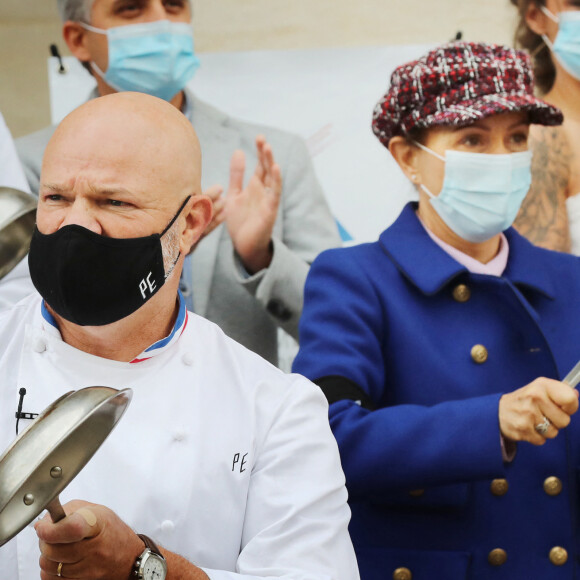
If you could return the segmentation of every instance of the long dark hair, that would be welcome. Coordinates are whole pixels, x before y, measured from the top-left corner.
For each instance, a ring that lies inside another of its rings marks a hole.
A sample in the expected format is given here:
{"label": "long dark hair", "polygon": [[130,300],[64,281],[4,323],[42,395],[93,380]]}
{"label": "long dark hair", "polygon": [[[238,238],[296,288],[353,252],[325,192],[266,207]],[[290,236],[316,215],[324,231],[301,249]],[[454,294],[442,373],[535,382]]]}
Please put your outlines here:
{"label": "long dark hair", "polygon": [[539,6],[545,6],[545,0],[510,0],[510,2],[518,8],[519,17],[514,36],[514,43],[516,47],[526,49],[530,54],[532,58],[536,86],[542,94],[546,93],[552,88],[555,78],[556,72],[550,51],[544,42],[541,36],[532,31],[526,23],[526,15],[528,8],[532,2]]}

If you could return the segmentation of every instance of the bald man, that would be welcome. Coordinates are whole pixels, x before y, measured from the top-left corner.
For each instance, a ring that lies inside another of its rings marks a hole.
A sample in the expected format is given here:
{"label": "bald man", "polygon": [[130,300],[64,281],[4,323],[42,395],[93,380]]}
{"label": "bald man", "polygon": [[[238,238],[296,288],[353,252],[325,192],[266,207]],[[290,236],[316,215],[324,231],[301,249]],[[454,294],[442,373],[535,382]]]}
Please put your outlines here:
{"label": "bald man", "polygon": [[[223,580],[271,578],[354,580],[359,577],[347,529],[349,513],[337,449],[327,422],[327,404],[318,389],[302,377],[284,374],[223,334],[216,325],[187,311],[178,287],[183,260],[212,219],[212,201],[201,193],[199,144],[192,126],[176,108],[154,97],[133,93],[119,93],[90,101],[65,118],[49,142],[42,168],[37,224],[30,251],[30,274],[38,292],[0,317],[0,447],[6,448],[12,440],[19,389],[27,388],[21,411],[37,414],[65,392],[93,385],[134,389],[133,400],[123,419],[93,459],[61,495],[67,517],[55,524],[47,517],[24,530],[0,550],[0,567],[4,578],[23,580],[62,578],[124,580],[134,576],[148,580]],[[21,418],[18,428],[23,429],[29,421]]]}
{"label": "bald man", "polygon": [[[93,75],[97,85],[90,98],[126,90],[137,91],[165,98],[186,116],[196,129],[203,151],[202,188],[214,201],[214,217],[203,239],[184,263],[181,286],[189,309],[218,324],[228,335],[274,364],[279,364],[279,349],[284,359],[290,354],[289,341],[281,329],[298,341],[298,325],[303,305],[303,288],[310,264],[321,251],[341,244],[338,230],[315,174],[313,165],[302,139],[285,132],[236,119],[197,98],[186,86],[197,68],[192,35],[192,2],[188,0],[56,0],[63,23],[62,35],[70,51]],[[17,140],[17,148],[33,194],[38,193],[41,164],[46,144],[54,130],[52,126]],[[261,103],[264,99],[259,87],[255,99]],[[5,289],[0,282],[0,300]]]}

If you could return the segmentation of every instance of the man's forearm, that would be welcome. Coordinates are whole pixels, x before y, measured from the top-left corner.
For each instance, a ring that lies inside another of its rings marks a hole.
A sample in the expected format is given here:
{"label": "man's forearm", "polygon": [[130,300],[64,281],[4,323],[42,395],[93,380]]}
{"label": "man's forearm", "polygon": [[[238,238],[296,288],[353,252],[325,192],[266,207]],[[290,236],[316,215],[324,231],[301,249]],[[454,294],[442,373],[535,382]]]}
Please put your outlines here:
{"label": "man's forearm", "polygon": [[168,573],[167,574],[166,580],[209,580],[209,578],[204,571],[197,567],[181,556],[172,552],[162,549],[162,552],[167,562]]}

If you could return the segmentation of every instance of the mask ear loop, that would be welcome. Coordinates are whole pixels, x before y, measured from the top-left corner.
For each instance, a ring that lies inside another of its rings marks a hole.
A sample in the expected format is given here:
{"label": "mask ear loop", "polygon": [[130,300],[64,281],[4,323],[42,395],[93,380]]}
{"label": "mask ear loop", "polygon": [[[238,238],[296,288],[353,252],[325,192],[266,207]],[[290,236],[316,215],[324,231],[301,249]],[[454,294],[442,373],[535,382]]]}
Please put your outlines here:
{"label": "mask ear loop", "polygon": [[[176,221],[179,216],[187,203],[192,196],[190,194],[183,202],[175,215],[171,220],[167,226],[160,235],[160,238],[169,230]],[[169,270],[165,275],[165,281],[170,276],[174,269],[179,259],[181,252],[179,251]]]}
{"label": "mask ear loop", "polygon": [[185,199],[179,208],[177,212],[171,220],[167,226],[162,232],[159,237],[161,237],[169,230],[181,213],[189,200],[192,196],[190,195],[185,198]]}
{"label": "mask ear loop", "polygon": [[444,162],[446,161],[445,157],[442,156],[430,149],[418,142],[414,140],[413,139],[412,143],[424,151],[434,156]]}
{"label": "mask ear loop", "polygon": [[554,22],[554,23],[559,24],[559,17],[551,12],[546,6],[542,5],[538,7],[540,8],[540,10],[550,19]]}
{"label": "mask ear loop", "polygon": [[[118,87],[113,85],[108,81],[105,80],[105,74],[99,66],[93,61],[88,61],[91,67],[103,81],[108,83],[114,89],[118,92],[122,92]],[[86,23],[79,22],[80,26],[84,28],[89,31],[100,34],[108,35],[108,31],[106,29],[102,29],[98,28]]]}
{"label": "mask ear loop", "polygon": [[[539,8],[547,17],[555,23],[559,25],[559,17],[553,13],[542,4]],[[550,40],[545,33],[541,35],[541,37],[544,43],[548,48],[553,53],[553,44]],[[535,56],[540,50],[539,46],[534,52],[535,53],[531,56]]]}
{"label": "mask ear loop", "polygon": [[[442,156],[430,149],[423,145],[417,141],[413,140],[412,143],[419,148],[437,158],[445,163],[446,161],[445,157]],[[424,184],[420,183],[419,186],[428,196],[431,200],[437,197],[429,191]]]}
{"label": "mask ear loop", "polygon": [[87,30],[101,34],[107,34],[107,30],[95,27],[87,23],[82,22],[78,22],[81,26]]}

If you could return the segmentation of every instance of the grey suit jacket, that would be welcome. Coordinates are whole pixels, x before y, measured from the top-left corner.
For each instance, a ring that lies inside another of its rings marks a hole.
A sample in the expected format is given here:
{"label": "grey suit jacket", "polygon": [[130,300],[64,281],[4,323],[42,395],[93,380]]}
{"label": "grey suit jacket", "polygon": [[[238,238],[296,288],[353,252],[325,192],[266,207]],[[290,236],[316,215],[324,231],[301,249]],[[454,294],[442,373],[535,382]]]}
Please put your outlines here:
{"label": "grey suit jacket", "polygon": [[[201,142],[202,160],[202,190],[217,183],[228,189],[230,157],[236,148],[245,151],[247,172],[252,173],[256,163],[255,136],[263,133],[272,147],[276,161],[282,169],[283,183],[282,199],[273,235],[274,255],[270,267],[248,278],[242,274],[226,227],[222,225],[202,240],[193,253],[192,279],[194,311],[218,324],[228,335],[276,365],[278,358],[277,326],[281,327],[296,339],[298,323],[302,309],[304,285],[310,262],[323,250],[340,245],[340,237],[318,181],[304,143],[301,139],[288,133],[234,119],[187,93],[192,107],[191,121]],[[32,191],[37,195],[43,152],[55,128],[51,127],[16,140],[16,146]]]}

